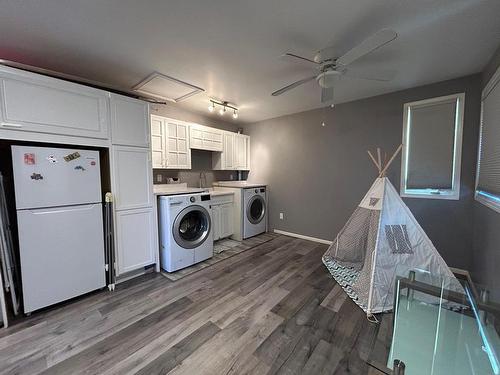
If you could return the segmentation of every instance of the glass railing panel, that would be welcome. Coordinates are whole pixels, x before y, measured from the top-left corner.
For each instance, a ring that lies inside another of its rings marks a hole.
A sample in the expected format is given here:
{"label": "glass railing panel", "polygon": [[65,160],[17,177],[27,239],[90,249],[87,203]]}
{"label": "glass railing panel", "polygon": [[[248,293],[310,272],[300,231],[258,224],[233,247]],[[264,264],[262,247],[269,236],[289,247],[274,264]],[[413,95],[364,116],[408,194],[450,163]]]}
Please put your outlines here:
{"label": "glass railing panel", "polygon": [[393,317],[392,338],[386,366],[391,369],[395,359],[403,361],[405,365],[405,374],[430,374],[434,375],[449,374],[494,374],[499,375],[498,358],[500,343],[497,332],[495,316],[486,305],[475,300],[476,293],[471,288],[468,283],[458,284],[456,278],[431,275],[423,270],[413,270],[409,273],[406,268],[403,272],[397,272],[393,304]]}

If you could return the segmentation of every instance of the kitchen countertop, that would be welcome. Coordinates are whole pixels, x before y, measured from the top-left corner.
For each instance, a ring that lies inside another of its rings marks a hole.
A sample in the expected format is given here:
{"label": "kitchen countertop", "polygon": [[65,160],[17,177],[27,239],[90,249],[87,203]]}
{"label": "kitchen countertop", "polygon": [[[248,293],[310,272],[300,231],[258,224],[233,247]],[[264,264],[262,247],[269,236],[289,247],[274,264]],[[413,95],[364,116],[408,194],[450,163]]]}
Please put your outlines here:
{"label": "kitchen countertop", "polygon": [[235,188],[247,188],[262,187],[267,185],[265,184],[253,183],[249,183],[246,181],[216,181],[218,182],[214,182],[214,186],[222,187]]}
{"label": "kitchen countertop", "polygon": [[227,189],[212,189],[214,188],[210,189],[209,190],[210,195],[215,197],[217,196],[230,195],[234,195],[234,191]]}
{"label": "kitchen countertop", "polygon": [[213,196],[231,195],[235,192],[229,189],[219,188],[193,188],[187,187],[187,183],[180,183],[178,184],[157,184],[153,186],[154,195],[158,196],[163,195],[174,195],[196,193],[207,193]]}
{"label": "kitchen countertop", "polygon": [[153,185],[153,189],[154,195],[176,195],[181,194],[200,193],[209,191],[205,188],[193,188],[187,187],[187,183],[180,183],[178,184],[159,184]]}

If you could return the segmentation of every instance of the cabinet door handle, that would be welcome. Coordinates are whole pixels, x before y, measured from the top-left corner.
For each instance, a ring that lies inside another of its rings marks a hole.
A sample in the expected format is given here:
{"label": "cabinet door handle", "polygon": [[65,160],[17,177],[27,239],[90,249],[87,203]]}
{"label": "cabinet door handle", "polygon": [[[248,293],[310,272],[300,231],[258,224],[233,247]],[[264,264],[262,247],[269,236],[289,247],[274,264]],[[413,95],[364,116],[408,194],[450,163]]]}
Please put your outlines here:
{"label": "cabinet door handle", "polygon": [[2,122],[1,124],[3,127],[20,128],[24,126],[20,124],[6,123]]}

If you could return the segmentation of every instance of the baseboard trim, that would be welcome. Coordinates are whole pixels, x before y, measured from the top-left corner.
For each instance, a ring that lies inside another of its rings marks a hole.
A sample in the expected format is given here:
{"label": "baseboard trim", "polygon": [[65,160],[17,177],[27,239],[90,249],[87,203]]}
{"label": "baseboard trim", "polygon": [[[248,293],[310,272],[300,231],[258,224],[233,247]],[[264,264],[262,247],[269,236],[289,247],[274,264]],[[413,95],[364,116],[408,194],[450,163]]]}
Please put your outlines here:
{"label": "baseboard trim", "polygon": [[311,241],[320,243],[330,245],[333,243],[332,241],[318,238],[289,232],[276,229],[274,229],[274,233],[280,234],[293,237]]}

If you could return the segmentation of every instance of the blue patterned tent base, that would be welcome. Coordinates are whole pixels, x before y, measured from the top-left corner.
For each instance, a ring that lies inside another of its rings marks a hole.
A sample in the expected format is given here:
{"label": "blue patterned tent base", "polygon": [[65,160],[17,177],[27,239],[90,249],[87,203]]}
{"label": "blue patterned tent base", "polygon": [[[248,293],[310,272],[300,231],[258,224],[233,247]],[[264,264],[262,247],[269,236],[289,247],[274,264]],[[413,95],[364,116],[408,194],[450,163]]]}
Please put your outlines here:
{"label": "blue patterned tent base", "polygon": [[348,267],[344,266],[337,262],[332,258],[325,255],[321,258],[323,262],[336,281],[353,301],[366,312],[367,306],[363,302],[359,300],[357,293],[353,290],[352,286],[356,281],[360,272],[352,267]]}

